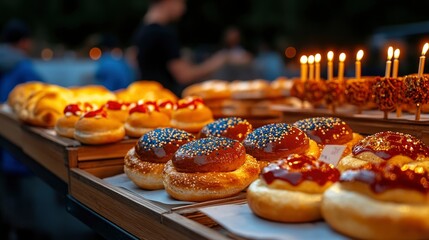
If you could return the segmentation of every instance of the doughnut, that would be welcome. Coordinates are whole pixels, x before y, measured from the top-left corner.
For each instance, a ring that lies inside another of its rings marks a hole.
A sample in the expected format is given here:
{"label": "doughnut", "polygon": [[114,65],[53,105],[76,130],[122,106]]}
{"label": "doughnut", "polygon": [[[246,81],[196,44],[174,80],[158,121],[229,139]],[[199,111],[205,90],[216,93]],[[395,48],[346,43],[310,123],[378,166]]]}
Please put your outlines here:
{"label": "doughnut", "polygon": [[171,126],[180,129],[184,130],[191,133],[197,133],[206,125],[213,121],[213,115],[210,109],[206,106],[204,104],[202,99],[197,97],[188,97],[178,101],[177,105],[177,109],[172,112],[171,121]]}
{"label": "doughnut", "polygon": [[243,142],[247,153],[253,156],[259,163],[262,169],[270,162],[285,158],[291,154],[304,154],[313,156],[318,158],[320,154],[320,150],[316,142],[308,138],[305,133],[301,130],[285,123],[276,123],[272,124],[269,124],[256,129],[245,138]]}
{"label": "doughnut", "polygon": [[78,87],[74,87],[70,88],[71,90],[74,94],[74,102],[86,102],[101,106],[110,100],[116,100],[116,96],[106,88],[104,86],[98,85],[88,85],[86,86]]}
{"label": "doughnut", "polygon": [[171,119],[172,113],[176,108],[177,107],[175,102],[171,100],[167,99],[157,100],[157,105],[159,109],[159,111],[165,114]]}
{"label": "doughnut", "polygon": [[211,137],[189,142],[181,146],[174,155],[172,160],[167,162],[163,174],[164,186],[168,194],[174,198],[179,200],[190,201],[203,201],[228,197],[238,194],[257,178],[260,171],[257,161],[251,156],[246,154],[245,149],[240,142],[226,138]]}
{"label": "doughnut", "polygon": [[231,90],[231,97],[234,99],[255,99],[264,98],[270,96],[271,90],[272,90],[270,85],[266,80],[256,79],[257,80],[245,81],[233,81],[229,86]]}
{"label": "doughnut", "polygon": [[144,134],[156,128],[169,127],[170,125],[170,121],[169,117],[165,114],[160,112],[155,102],[150,102],[150,101],[142,104],[138,104],[134,107],[130,109],[128,117],[124,125],[126,131],[126,135],[130,137],[135,137],[139,138]]}
{"label": "doughnut", "polygon": [[88,103],[83,103],[85,104],[70,104],[66,106],[63,112],[64,116],[58,119],[55,126],[55,130],[58,135],[70,138],[74,138],[75,126],[76,122],[78,121],[83,114],[91,110],[93,110],[93,106],[92,105]]}
{"label": "doughnut", "polygon": [[304,84],[304,90],[305,88],[304,94],[304,98],[308,101],[313,104],[319,104],[324,100],[327,89],[325,83],[325,81],[312,79],[308,79]]}
{"label": "doughnut", "polygon": [[106,111],[109,116],[118,120],[123,123],[125,123],[127,118],[128,118],[130,104],[117,101],[108,101],[104,106],[104,107]]}
{"label": "doughnut", "polygon": [[139,140],[134,147],[129,150],[124,160],[124,171],[129,178],[138,186],[143,189],[151,189],[149,190],[164,189],[162,173],[165,166],[165,163],[172,159],[173,156],[179,147],[186,143],[195,139],[194,136],[182,130],[171,128],[160,128],[151,131],[143,135]]}
{"label": "doughnut", "polygon": [[401,166],[384,162],[376,164],[369,164],[359,169],[348,170],[342,173],[338,182],[324,192],[322,202],[321,211],[326,222],[337,231],[355,239],[426,239],[429,235],[429,172],[418,166],[411,167]]}
{"label": "doughnut", "polygon": [[429,101],[429,79],[427,75],[421,76],[423,77],[419,77],[416,75],[408,75],[404,77],[405,93],[405,97],[409,99],[415,104],[427,104]]}
{"label": "doughnut", "polygon": [[402,78],[377,78],[375,83],[372,89],[375,102],[380,110],[387,112],[394,111],[398,105],[403,103],[405,97],[405,93],[404,82]]}
{"label": "doughnut", "polygon": [[211,136],[218,137],[224,137],[232,139],[242,142],[248,134],[252,131],[252,125],[246,120],[241,118],[235,117],[230,117],[226,118],[219,119],[214,122],[208,124],[200,131],[199,136],[200,138],[213,137]]}
{"label": "doughnut", "polygon": [[271,88],[279,92],[281,96],[286,96],[286,97],[290,96],[290,92],[293,84],[293,81],[290,80],[285,77],[279,77],[272,82],[271,83]]}
{"label": "doughnut", "polygon": [[125,131],[122,123],[116,119],[109,118],[106,111],[102,108],[96,110],[87,112],[77,121],[75,125],[75,129],[74,138],[82,143],[95,145],[100,144],[104,144],[111,143],[119,141],[123,139],[125,135]]}
{"label": "doughnut", "polygon": [[229,88],[229,82],[221,80],[210,80],[200,83],[194,84],[184,89],[182,95],[183,97],[198,96],[205,100],[212,100],[230,98],[231,96],[231,91]]}
{"label": "doughnut", "polygon": [[368,163],[378,163],[383,162],[394,163],[402,165],[408,163],[414,163],[423,166],[429,166],[429,147],[425,145],[422,141],[408,134],[401,133],[397,132],[387,131],[385,132],[380,132],[366,137],[357,143],[353,148],[351,153],[340,160],[337,166],[341,171],[360,167]]}
{"label": "doughnut", "polygon": [[305,132],[308,137],[313,140],[317,143],[321,151],[322,151],[325,145],[346,145],[347,147],[342,156],[344,156],[350,153],[353,146],[359,141],[363,138],[360,134],[354,133],[349,125],[339,118],[335,117],[316,117],[314,118],[309,118],[298,121],[293,124],[293,126]]}
{"label": "doughnut", "polygon": [[334,166],[317,160],[311,156],[293,154],[284,159],[271,163],[263,169],[260,178],[251,184],[247,191],[247,196],[248,204],[253,213],[258,216],[269,220],[281,222],[307,222],[321,219],[321,208],[322,195],[325,190],[339,179],[340,173]]}

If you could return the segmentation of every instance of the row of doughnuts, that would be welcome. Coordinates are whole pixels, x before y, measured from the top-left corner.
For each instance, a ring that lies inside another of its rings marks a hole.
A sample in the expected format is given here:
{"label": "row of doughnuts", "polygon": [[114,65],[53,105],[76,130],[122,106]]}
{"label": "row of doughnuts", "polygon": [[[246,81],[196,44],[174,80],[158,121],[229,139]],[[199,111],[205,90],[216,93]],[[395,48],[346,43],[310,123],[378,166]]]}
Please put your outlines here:
{"label": "row of doughnuts", "polygon": [[126,89],[120,90],[114,93],[101,86],[95,85],[91,85],[80,87],[74,87],[66,88],[55,85],[38,82],[29,82],[17,85],[10,93],[8,97],[8,104],[19,119],[29,124],[42,127],[53,127],[61,116],[62,117],[64,108],[69,104],[80,102],[83,103],[87,102],[97,106],[101,106],[110,100],[114,100],[130,102],[136,102],[140,100],[151,100],[166,99],[174,101],[178,98],[168,90],[163,88],[158,82],[148,81],[138,81],[129,85]]}
{"label": "row of doughnuts", "polygon": [[[172,128],[159,128],[144,134],[133,148],[129,150],[125,158],[124,171],[137,186],[146,189],[158,189],[165,188],[167,192],[175,198],[182,200],[200,201],[228,196],[235,194],[246,188],[258,175],[260,170],[271,162],[284,158],[294,153],[299,153],[318,158],[320,154],[320,150],[326,143],[350,144],[354,139],[352,130],[342,131],[348,125],[339,119],[327,118],[314,119],[314,122],[327,121],[327,124],[319,124],[311,130],[302,130],[297,127],[283,123],[265,125],[252,131],[252,125],[242,118],[230,117],[232,118],[223,118],[208,124],[197,134],[198,138],[184,131]],[[304,131],[308,132],[308,136]]]}
{"label": "row of doughnuts", "polygon": [[429,164],[429,148],[420,140],[410,135],[396,132],[381,132],[362,139],[355,144],[349,154],[340,160],[337,168],[332,165],[319,161],[312,156],[300,154],[294,154],[271,164],[263,169],[259,179],[252,183],[247,192],[248,205],[256,215],[270,220],[284,222],[304,222],[315,221],[323,218],[336,230],[353,238],[366,239],[425,239],[429,234]]}
{"label": "row of doughnuts", "polygon": [[200,98],[192,98],[190,97],[174,102],[170,100],[148,101],[141,101],[133,104],[116,101],[109,101],[101,107],[95,107],[90,104],[71,104],[66,106],[64,110],[64,115],[56,122],[55,129],[58,134],[65,137],[74,138],[85,144],[102,144],[115,142],[123,139],[125,135],[137,138],[150,131],[156,128],[172,126],[193,133],[198,132],[205,125],[213,121],[211,111],[204,104]]}

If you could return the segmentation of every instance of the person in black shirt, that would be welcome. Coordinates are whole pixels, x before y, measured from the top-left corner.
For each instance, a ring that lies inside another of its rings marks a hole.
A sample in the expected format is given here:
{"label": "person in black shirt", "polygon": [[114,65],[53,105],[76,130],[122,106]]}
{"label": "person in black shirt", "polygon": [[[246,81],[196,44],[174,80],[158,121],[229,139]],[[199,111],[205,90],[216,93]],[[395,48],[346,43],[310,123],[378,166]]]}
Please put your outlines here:
{"label": "person in black shirt", "polygon": [[182,89],[185,85],[198,81],[212,73],[221,67],[226,62],[226,54],[219,52],[201,64],[195,65],[186,60],[181,57],[179,40],[175,32],[167,26],[168,24],[179,19],[183,14],[186,7],[185,0],[152,0],[148,10],[144,18],[144,22],[137,33],[136,40],[136,44],[138,49],[137,58],[140,71],[140,78],[146,80],[155,80],[159,82],[179,96]]}

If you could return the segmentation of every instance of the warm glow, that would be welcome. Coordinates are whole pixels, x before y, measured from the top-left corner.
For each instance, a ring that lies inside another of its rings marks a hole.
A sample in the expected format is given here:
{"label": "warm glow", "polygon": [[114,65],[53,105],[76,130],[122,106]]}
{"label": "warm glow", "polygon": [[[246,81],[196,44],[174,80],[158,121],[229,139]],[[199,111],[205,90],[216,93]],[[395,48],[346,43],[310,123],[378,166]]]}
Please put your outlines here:
{"label": "warm glow", "polygon": [[327,54],[327,57],[328,61],[332,61],[334,57],[334,55],[333,51],[329,51]]}
{"label": "warm glow", "polygon": [[357,61],[359,61],[363,58],[364,52],[363,50],[359,50],[357,53],[356,58]]}
{"label": "warm glow", "polygon": [[285,56],[288,58],[294,58],[296,55],[296,49],[293,47],[287,47],[285,51]]}
{"label": "warm glow", "polygon": [[393,55],[393,47],[390,46],[388,49],[387,59],[390,60],[392,59]]}
{"label": "warm glow", "polygon": [[309,64],[313,64],[315,59],[313,55],[310,55],[308,58],[308,62]]}
{"label": "warm glow", "polygon": [[425,45],[423,47],[422,51],[422,55],[425,55],[429,48],[429,43],[425,43]]}
{"label": "warm glow", "polygon": [[93,47],[95,48],[91,48],[89,52],[89,57],[93,60],[97,60],[101,57],[102,53],[101,49],[97,47]]}
{"label": "warm glow", "polygon": [[400,49],[396,49],[394,52],[394,58],[397,59],[399,58],[400,54]]}
{"label": "warm glow", "polygon": [[317,53],[314,58],[315,62],[318,63],[321,61],[321,54]]}
{"label": "warm glow", "polygon": [[306,64],[308,59],[307,60],[307,56],[305,55],[303,55],[300,59],[300,63],[302,64]]}
{"label": "warm glow", "polygon": [[41,57],[44,61],[48,61],[52,59],[53,58],[53,54],[54,54],[52,50],[48,48],[44,48],[41,52]]}
{"label": "warm glow", "polygon": [[345,53],[341,53],[339,56],[339,60],[340,62],[344,62],[346,58],[346,54]]}

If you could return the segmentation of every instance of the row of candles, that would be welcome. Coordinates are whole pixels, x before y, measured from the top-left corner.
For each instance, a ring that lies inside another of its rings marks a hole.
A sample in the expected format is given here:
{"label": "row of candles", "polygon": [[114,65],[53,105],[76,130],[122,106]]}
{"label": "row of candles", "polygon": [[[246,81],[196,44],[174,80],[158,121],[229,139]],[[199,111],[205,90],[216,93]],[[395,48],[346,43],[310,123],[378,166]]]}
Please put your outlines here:
{"label": "row of candles", "polygon": [[[304,55],[300,57],[301,69],[301,78],[304,82],[308,79],[313,80],[320,80],[320,76],[321,74],[320,70],[321,54],[317,53],[318,54],[308,56]],[[396,78],[398,76],[400,49],[393,51],[393,47],[389,46],[387,53],[387,58],[385,72],[385,78],[391,77]],[[364,50],[359,50],[356,55],[355,70],[355,78],[360,80],[361,76],[361,61],[364,55]],[[327,74],[328,72],[327,80],[332,80],[334,72],[333,71],[333,64],[334,54],[332,50],[327,53]],[[420,78],[423,74],[424,70],[425,58],[426,53],[429,48],[429,43],[426,43],[423,47],[422,52],[420,58],[418,72]],[[342,53],[339,55],[338,76],[338,80],[344,81],[344,64],[346,57],[346,53]],[[391,71],[392,65],[392,57],[393,59],[393,71]]]}

